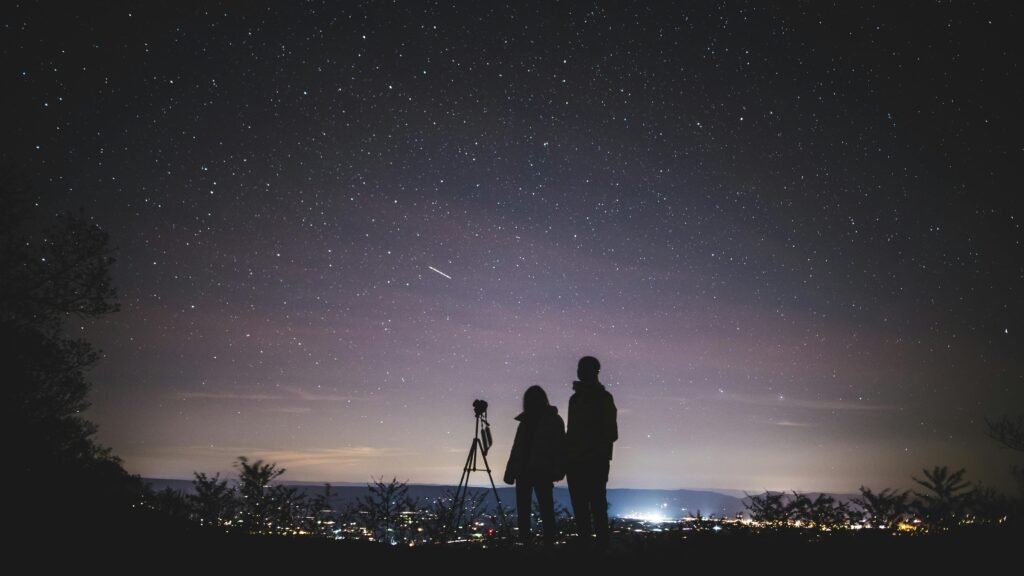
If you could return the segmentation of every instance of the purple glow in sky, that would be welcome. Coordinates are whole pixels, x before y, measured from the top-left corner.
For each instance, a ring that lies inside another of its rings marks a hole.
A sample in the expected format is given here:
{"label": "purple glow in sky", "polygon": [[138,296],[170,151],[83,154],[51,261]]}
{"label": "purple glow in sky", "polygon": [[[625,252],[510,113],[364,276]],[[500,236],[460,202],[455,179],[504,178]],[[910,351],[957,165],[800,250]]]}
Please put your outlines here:
{"label": "purple glow in sky", "polygon": [[189,478],[193,471],[228,471],[239,454],[279,462],[291,480],[364,482],[377,475],[427,483],[457,483],[473,432],[472,400],[486,398],[495,439],[490,459],[501,474],[524,390],[537,383],[565,413],[579,356],[595,355],[620,411],[611,486],[854,491],[859,486],[910,487],[910,476],[936,464],[967,468],[968,478],[1007,487],[1009,459],[985,434],[985,421],[1024,407],[1021,346],[1022,231],[1019,199],[1021,63],[1011,6],[930,4],[907,8],[742,2],[691,6],[466,3],[458,6],[327,3],[290,7],[258,3],[51,9],[20,3],[4,18],[5,158],[27,174],[47,211],[82,208],[109,232],[120,253],[114,272],[123,311],[78,330],[104,350],[106,359],[91,373],[98,438],[142,476]]}

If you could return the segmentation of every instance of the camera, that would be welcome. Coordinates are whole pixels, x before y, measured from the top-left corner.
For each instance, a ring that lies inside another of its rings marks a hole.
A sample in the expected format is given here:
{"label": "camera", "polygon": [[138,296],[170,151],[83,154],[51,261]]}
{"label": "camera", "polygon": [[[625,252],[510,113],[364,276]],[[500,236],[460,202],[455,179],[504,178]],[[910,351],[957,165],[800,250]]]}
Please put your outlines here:
{"label": "camera", "polygon": [[473,403],[474,413],[476,417],[480,417],[485,415],[487,411],[488,407],[488,403],[484,400],[480,399],[476,399]]}

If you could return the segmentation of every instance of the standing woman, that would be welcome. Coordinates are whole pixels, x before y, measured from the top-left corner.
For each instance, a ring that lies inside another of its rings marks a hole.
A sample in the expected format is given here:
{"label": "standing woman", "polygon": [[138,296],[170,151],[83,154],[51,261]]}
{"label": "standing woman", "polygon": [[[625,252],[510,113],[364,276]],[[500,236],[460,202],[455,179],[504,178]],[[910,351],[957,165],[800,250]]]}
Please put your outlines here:
{"label": "standing woman", "polygon": [[504,475],[504,482],[516,485],[516,500],[519,537],[522,542],[529,543],[531,532],[531,507],[532,495],[536,492],[543,528],[545,546],[553,545],[558,536],[554,512],[553,483],[562,480],[565,476],[566,456],[565,425],[555,406],[550,405],[546,394],[540,386],[535,385],[528,388],[523,397],[523,412],[515,418],[519,423],[511,452]]}

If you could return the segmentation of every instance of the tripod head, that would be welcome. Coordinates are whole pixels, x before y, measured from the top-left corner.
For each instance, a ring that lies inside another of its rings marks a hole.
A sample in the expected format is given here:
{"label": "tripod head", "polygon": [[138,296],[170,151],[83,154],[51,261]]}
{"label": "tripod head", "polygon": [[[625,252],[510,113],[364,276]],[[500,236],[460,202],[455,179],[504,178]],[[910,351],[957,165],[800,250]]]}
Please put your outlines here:
{"label": "tripod head", "polygon": [[477,421],[476,430],[476,436],[479,440],[483,455],[485,456],[493,442],[490,426],[486,416],[488,404],[485,400],[480,399],[476,399],[473,403],[475,417]]}

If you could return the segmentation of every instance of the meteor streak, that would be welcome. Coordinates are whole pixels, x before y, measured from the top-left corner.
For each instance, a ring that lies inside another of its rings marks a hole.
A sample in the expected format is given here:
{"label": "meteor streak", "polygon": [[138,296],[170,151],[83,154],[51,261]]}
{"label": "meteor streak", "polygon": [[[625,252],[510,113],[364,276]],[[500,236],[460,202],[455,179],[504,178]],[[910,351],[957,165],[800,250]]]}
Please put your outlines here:
{"label": "meteor streak", "polygon": [[428,266],[428,268],[446,278],[450,280],[452,277],[445,273],[432,266]]}

